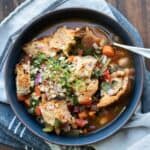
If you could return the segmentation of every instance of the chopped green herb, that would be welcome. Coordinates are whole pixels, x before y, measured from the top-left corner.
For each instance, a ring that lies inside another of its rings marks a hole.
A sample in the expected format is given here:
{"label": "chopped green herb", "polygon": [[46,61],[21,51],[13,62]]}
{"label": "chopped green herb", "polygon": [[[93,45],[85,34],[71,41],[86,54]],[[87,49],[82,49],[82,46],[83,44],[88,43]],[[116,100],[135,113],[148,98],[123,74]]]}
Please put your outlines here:
{"label": "chopped green herb", "polygon": [[82,79],[76,79],[74,82],[74,87],[76,90],[77,91],[84,90],[86,87],[85,81]]}
{"label": "chopped green herb", "polygon": [[95,69],[92,74],[92,77],[99,78],[101,76],[101,72],[99,68],[98,70],[96,69]]}
{"label": "chopped green herb", "polygon": [[115,88],[117,86],[118,82],[117,81],[113,81],[111,86],[113,87],[111,88]]}
{"label": "chopped green herb", "polygon": [[78,101],[77,96],[74,95],[70,97],[70,99],[73,105],[78,105]]}
{"label": "chopped green herb", "polygon": [[111,89],[111,84],[108,82],[102,82],[101,87],[106,93],[109,89]]}
{"label": "chopped green herb", "polygon": [[33,59],[33,64],[35,67],[39,67],[46,59],[47,58],[45,54],[41,53],[40,53],[34,58]]}
{"label": "chopped green herb", "polygon": [[34,107],[38,105],[39,104],[39,100],[33,99],[31,101],[31,105]]}
{"label": "chopped green herb", "polygon": [[61,121],[56,118],[55,119],[54,127],[57,128],[59,128],[61,125],[62,124]]}
{"label": "chopped green herb", "polygon": [[43,129],[44,132],[52,132],[54,128],[52,127],[54,126],[49,125],[44,128]]}
{"label": "chopped green herb", "polygon": [[28,113],[33,114],[34,112],[34,107],[30,107],[28,110]]}
{"label": "chopped green herb", "polygon": [[92,54],[96,51],[95,50],[94,48],[88,48],[90,49],[86,49],[84,52],[84,55],[94,55]]}

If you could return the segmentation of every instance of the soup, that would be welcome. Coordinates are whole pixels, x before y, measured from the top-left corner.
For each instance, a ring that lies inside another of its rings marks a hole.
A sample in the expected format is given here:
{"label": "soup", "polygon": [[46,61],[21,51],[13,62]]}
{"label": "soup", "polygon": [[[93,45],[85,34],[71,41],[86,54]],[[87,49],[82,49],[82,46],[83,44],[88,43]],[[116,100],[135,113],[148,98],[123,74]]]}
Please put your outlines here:
{"label": "soup", "polygon": [[128,103],[132,89],[134,77],[134,70],[132,58],[128,52],[122,49],[110,45],[106,36],[98,29],[91,25],[71,27],[66,24],[66,26],[61,26],[46,35],[41,35],[37,38],[27,43],[23,46],[23,50],[25,53],[20,61],[16,66],[16,88],[18,100],[24,103],[27,110],[33,116],[42,124],[44,132],[68,135],[74,136],[87,134],[98,129],[100,129],[113,121],[126,107]]}

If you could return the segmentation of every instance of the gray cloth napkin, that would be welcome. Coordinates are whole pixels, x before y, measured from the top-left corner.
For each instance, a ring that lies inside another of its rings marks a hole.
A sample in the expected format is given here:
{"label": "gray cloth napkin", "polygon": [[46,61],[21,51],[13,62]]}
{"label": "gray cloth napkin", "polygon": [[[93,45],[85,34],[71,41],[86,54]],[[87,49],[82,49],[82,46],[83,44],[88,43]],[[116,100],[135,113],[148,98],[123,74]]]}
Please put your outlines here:
{"label": "gray cloth napkin", "polygon": [[[92,145],[94,147],[99,150],[111,149],[120,150],[120,145],[122,150],[130,149],[128,150],[137,149],[141,149],[141,147],[145,150],[150,148],[149,142],[150,120],[150,113],[142,114],[137,112],[132,118],[130,122],[122,129],[119,132],[103,141],[97,143]],[[4,34],[0,38],[0,47],[1,53],[5,48],[5,44],[10,45],[13,40],[18,30],[22,28],[28,21],[34,18],[40,14],[43,13],[49,9],[54,0],[48,1],[50,0],[27,0],[5,19],[0,25],[0,31],[1,35]],[[49,149],[45,142],[41,140],[37,137],[31,134],[16,118],[9,107],[5,104],[1,104],[0,107],[0,128],[2,128],[5,133],[14,139],[18,141],[18,148],[20,143],[22,145],[27,145],[29,148],[34,147],[34,149],[40,149],[44,150]],[[111,6],[111,10],[104,0],[90,0],[86,1],[82,0],[69,0],[59,7],[60,8],[67,7],[82,6],[97,10],[106,13],[115,19],[128,30],[129,30],[133,37],[137,41],[137,45],[142,46],[142,42],[138,33],[125,18],[121,15]],[[7,103],[6,99],[3,82],[3,75],[1,72],[0,79],[0,89],[1,87],[0,94],[0,99]],[[149,82],[150,78],[149,72],[146,72],[146,78],[145,91],[149,91],[148,88],[150,84]],[[55,145],[49,144],[54,149],[60,149],[60,147]],[[144,95],[143,100],[147,99],[146,94],[147,96],[148,92]],[[19,136],[23,139],[18,138]],[[8,43],[8,39],[9,41],[11,43]],[[5,121],[5,126],[4,124]]]}

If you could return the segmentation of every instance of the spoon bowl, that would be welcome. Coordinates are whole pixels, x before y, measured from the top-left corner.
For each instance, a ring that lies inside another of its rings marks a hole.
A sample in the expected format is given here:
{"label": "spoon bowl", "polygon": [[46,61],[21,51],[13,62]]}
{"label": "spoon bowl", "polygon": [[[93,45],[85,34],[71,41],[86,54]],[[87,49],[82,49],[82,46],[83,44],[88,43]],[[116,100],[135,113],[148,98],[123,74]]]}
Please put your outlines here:
{"label": "spoon bowl", "polygon": [[150,59],[150,48],[146,48],[131,46],[123,44],[121,44],[117,42],[115,42],[113,38],[113,34],[109,32],[110,31],[106,29],[106,28],[98,26],[93,26],[96,28],[106,37],[108,41],[106,41],[108,42],[104,44],[107,44],[112,45],[117,47],[122,48],[134,53],[138,54],[147,58]]}

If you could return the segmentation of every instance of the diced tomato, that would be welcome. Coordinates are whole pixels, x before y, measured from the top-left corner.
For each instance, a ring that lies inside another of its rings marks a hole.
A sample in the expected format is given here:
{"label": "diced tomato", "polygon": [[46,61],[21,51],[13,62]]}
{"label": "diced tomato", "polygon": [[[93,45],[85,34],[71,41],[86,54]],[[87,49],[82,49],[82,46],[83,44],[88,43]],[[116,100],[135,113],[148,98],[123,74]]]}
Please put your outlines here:
{"label": "diced tomato", "polygon": [[82,128],[83,127],[87,124],[88,124],[88,121],[86,120],[80,119],[76,119],[75,122],[77,126]]}
{"label": "diced tomato", "polygon": [[35,110],[35,114],[38,116],[41,116],[41,111],[39,106],[36,106]]}
{"label": "diced tomato", "polygon": [[111,76],[109,71],[108,68],[105,72],[104,70],[104,74],[102,75],[104,75],[104,79],[110,81],[111,80]]}
{"label": "diced tomato", "polygon": [[78,114],[78,115],[80,119],[86,119],[88,116],[86,111],[83,111]]}
{"label": "diced tomato", "polygon": [[30,106],[30,99],[26,99],[24,102],[27,108],[28,107]]}
{"label": "diced tomato", "polygon": [[36,96],[40,96],[41,94],[41,92],[39,86],[35,86],[35,89],[34,89]]}
{"label": "diced tomato", "polygon": [[21,101],[25,101],[27,98],[27,96],[25,95],[17,95],[18,100]]}
{"label": "diced tomato", "polygon": [[103,65],[99,62],[97,62],[96,66],[99,68],[103,67],[101,66]]}

